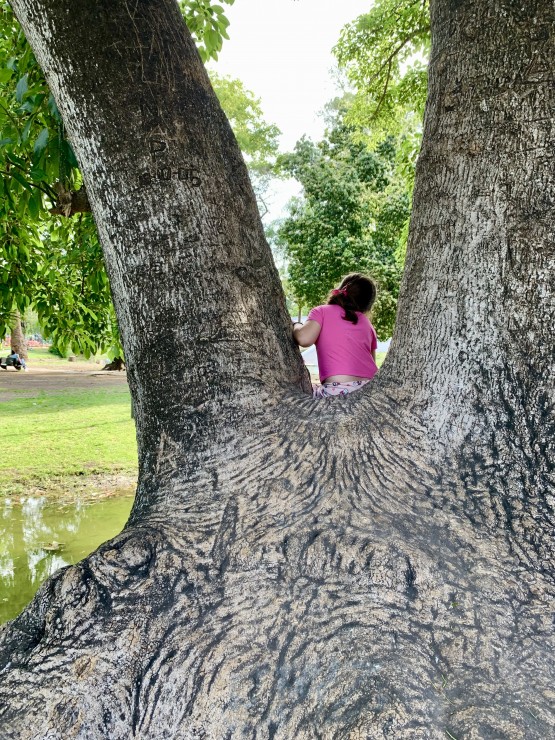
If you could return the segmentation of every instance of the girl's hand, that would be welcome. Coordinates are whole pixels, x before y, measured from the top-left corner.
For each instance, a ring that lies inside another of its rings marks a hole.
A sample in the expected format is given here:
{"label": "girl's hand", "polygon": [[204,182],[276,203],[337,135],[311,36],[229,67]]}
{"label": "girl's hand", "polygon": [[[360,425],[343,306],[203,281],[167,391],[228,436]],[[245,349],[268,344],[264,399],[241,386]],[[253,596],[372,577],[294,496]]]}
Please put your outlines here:
{"label": "girl's hand", "polygon": [[298,345],[305,347],[310,346],[316,342],[321,330],[321,325],[316,321],[308,319],[304,325],[299,322],[293,322],[293,336]]}

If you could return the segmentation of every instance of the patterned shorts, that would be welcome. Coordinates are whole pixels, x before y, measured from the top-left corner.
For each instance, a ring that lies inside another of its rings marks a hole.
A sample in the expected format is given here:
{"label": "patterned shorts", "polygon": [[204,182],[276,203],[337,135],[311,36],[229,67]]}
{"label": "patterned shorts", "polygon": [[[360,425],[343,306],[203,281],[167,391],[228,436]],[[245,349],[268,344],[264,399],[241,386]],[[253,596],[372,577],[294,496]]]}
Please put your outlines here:
{"label": "patterned shorts", "polygon": [[321,385],[317,384],[313,384],[312,389],[314,398],[322,398],[349,394],[360,389],[370,381],[368,380],[355,380],[357,381],[339,382],[335,382],[325,383]]}

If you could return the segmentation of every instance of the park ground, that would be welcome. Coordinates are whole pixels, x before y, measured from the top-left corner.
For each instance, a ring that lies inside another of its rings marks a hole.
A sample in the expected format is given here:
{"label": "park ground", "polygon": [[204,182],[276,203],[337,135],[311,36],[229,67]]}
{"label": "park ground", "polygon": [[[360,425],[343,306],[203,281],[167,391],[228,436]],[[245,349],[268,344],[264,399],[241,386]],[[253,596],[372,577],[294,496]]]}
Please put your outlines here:
{"label": "park ground", "polygon": [[2,420],[2,454],[0,460],[0,495],[42,495],[59,498],[86,498],[131,493],[135,486],[137,466],[135,433],[125,372],[102,372],[100,361],[79,359],[73,362],[54,356],[45,349],[29,349],[28,373],[9,369],[0,371],[0,416]]}

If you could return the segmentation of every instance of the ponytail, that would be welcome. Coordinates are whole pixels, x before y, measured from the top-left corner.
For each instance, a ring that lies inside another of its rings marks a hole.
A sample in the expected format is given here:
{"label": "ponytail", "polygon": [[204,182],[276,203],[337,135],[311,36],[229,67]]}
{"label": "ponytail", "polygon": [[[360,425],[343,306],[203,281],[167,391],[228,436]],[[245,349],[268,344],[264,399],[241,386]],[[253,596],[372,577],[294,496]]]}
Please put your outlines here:
{"label": "ponytail", "polygon": [[373,280],[359,273],[351,273],[343,278],[339,288],[334,289],[328,294],[327,305],[339,305],[345,312],[343,319],[356,325],[358,322],[358,317],[357,312],[364,313],[370,310],[376,298],[376,286]]}

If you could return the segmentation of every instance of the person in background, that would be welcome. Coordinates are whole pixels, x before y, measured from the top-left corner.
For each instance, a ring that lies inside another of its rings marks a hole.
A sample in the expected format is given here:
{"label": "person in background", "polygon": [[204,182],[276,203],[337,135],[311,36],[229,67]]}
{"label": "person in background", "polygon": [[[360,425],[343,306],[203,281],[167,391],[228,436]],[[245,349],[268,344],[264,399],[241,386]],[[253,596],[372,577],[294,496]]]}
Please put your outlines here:
{"label": "person in background", "polygon": [[8,359],[12,360],[15,368],[21,367],[25,371],[27,371],[26,363],[24,358],[22,357],[16,352],[11,348],[11,353],[8,357]]}
{"label": "person in background", "polygon": [[375,330],[367,316],[376,298],[376,286],[372,279],[359,273],[351,273],[344,277],[339,287],[331,291],[325,304],[311,309],[304,324],[297,322],[293,322],[293,337],[300,346],[307,347],[315,343],[318,360],[321,385],[313,385],[313,397],[318,398],[348,394],[360,389],[372,379],[378,370],[376,363],[377,336]]}

